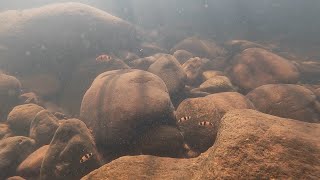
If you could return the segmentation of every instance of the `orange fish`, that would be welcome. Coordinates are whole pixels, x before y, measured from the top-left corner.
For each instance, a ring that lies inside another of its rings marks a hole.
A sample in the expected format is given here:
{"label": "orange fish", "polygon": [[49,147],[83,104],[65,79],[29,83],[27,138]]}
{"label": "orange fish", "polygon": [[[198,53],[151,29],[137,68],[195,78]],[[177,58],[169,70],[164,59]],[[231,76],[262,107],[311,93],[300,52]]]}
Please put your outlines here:
{"label": "orange fish", "polygon": [[89,160],[89,158],[90,160],[93,155],[93,153],[87,153],[89,154],[85,154],[85,155],[81,157],[80,162],[81,163],[83,163]]}
{"label": "orange fish", "polygon": [[178,121],[178,123],[180,123],[188,120],[191,119],[191,116],[187,116],[180,118]]}
{"label": "orange fish", "polygon": [[112,57],[106,54],[103,54],[99,56],[96,58],[96,61],[100,62],[107,61],[111,60],[112,58]]}

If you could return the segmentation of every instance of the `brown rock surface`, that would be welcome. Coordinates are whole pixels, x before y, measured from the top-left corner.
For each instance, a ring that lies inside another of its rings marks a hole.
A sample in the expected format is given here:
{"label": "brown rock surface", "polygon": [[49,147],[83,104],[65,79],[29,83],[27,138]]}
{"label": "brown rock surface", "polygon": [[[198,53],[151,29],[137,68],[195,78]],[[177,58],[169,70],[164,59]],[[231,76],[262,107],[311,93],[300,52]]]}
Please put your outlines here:
{"label": "brown rock surface", "polygon": [[257,88],[248,93],[246,97],[250,99],[258,110],[265,113],[287,118],[290,118],[308,122],[320,122],[320,103],[316,96],[313,92],[308,89],[304,87],[299,85],[283,84],[270,84],[268,85],[264,85]]}
{"label": "brown rock surface", "polygon": [[[220,118],[221,118],[215,106],[213,101],[205,97],[201,98],[193,98],[187,99],[181,102],[178,107],[176,111],[176,115],[177,123],[184,137],[186,143],[193,151],[202,152],[206,151],[210,147],[212,146],[215,140],[219,124]],[[204,127],[198,124],[205,121],[212,123],[212,126]],[[184,118],[188,118],[187,120],[180,122],[179,121]]]}
{"label": "brown rock surface", "polygon": [[11,129],[10,131],[9,125],[2,123],[0,123],[0,140],[11,136],[12,134]]}
{"label": "brown rock surface", "polygon": [[207,80],[213,77],[218,76],[225,76],[225,74],[223,72],[219,71],[210,70],[208,71],[204,71],[202,74],[204,80]]}
{"label": "brown rock surface", "polygon": [[153,64],[152,63],[148,69],[148,71],[158,76],[164,81],[171,96],[171,97],[180,92],[184,89],[186,80],[186,74],[182,68],[180,64],[174,56],[167,54],[169,55],[164,55],[161,57],[159,57]]}
{"label": "brown rock surface", "polygon": [[[40,174],[40,179],[53,180],[67,180],[79,179],[86,174],[99,167],[101,162],[100,161],[99,155],[96,149],[94,141],[90,133],[85,124],[81,121],[77,119],[67,119],[60,125],[55,134],[44,157],[41,167]],[[81,162],[81,161],[85,155],[91,153],[93,155],[85,160],[87,161]]]}
{"label": "brown rock surface", "polygon": [[184,156],[185,151],[184,146],[184,139],[179,129],[173,126],[169,126],[163,125],[164,126],[160,126],[153,128],[152,128],[145,133],[141,138],[139,141],[139,147],[141,154],[158,156],[167,157],[180,157]]}
{"label": "brown rock surface", "polygon": [[153,56],[149,56],[147,57],[136,59],[134,60],[129,62],[130,67],[137,69],[144,70],[146,71],[152,63],[153,64],[157,59],[157,58]]}
{"label": "brown rock surface", "polygon": [[7,177],[13,176],[15,172],[17,167],[28,155],[32,153],[35,147],[35,141],[30,138],[25,137],[21,136],[17,136],[13,137],[9,137],[0,141],[0,179],[4,179]]}
{"label": "brown rock surface", "polygon": [[27,136],[29,135],[30,125],[33,119],[35,118],[36,114],[42,110],[45,110],[42,107],[35,104],[25,104],[14,107],[13,109],[9,114],[7,120],[8,125],[9,123],[10,128],[15,134],[19,135],[23,135]]}
{"label": "brown rock surface", "polygon": [[187,84],[192,86],[196,86],[201,84],[203,80],[202,77],[202,73],[204,72],[205,68],[205,66],[208,61],[207,59],[202,59],[198,57],[194,57],[196,58],[192,58],[185,62],[182,66],[187,76]]}
{"label": "brown rock surface", "polygon": [[211,93],[215,93],[224,92],[234,91],[234,88],[228,77],[224,76],[216,76],[207,80],[200,85],[197,89],[200,91]]}
{"label": "brown rock surface", "polygon": [[84,4],[68,2],[70,3],[58,3],[21,11],[7,11],[0,13],[1,24],[0,33],[0,40],[3,46],[7,47],[8,52],[1,54],[4,60],[3,64],[7,67],[9,72],[18,72],[21,77],[31,72],[30,69],[34,72],[68,73],[72,67],[80,61],[104,52],[106,48],[109,51],[137,49],[140,43],[136,37],[136,31],[133,25],[119,18],[93,7]]}
{"label": "brown rock surface", "polygon": [[[176,113],[176,117],[178,121],[182,118],[187,117],[191,119],[181,122],[177,123],[183,134],[185,141],[192,150],[199,152],[203,152],[209,148],[214,143],[215,139],[218,129],[220,120],[226,112],[236,109],[254,109],[252,103],[244,96],[236,92],[225,92],[223,93],[217,93],[212,95],[208,95],[204,97],[196,98],[192,98],[184,100],[178,107]],[[213,127],[202,127],[198,125],[199,122],[203,122],[205,121],[213,123]]]}
{"label": "brown rock surface", "polygon": [[229,52],[234,55],[238,53],[240,53],[245,50],[251,48],[259,48],[268,50],[270,49],[260,44],[253,42],[245,40],[231,40],[226,42],[225,45]]}
{"label": "brown rock surface", "polygon": [[225,115],[221,121],[221,126],[214,146],[197,158],[189,159],[178,159],[147,156],[122,157],[92,172],[83,178],[83,180],[132,179],[228,179],[320,179],[320,142],[319,138],[320,134],[320,125],[293,120],[281,118],[265,114],[252,110],[232,110]]}
{"label": "brown rock surface", "polygon": [[40,174],[40,170],[42,162],[47,151],[49,147],[49,145],[45,145],[35,151],[31,154],[18,166],[17,170],[16,170],[18,175],[27,179],[35,179],[39,178]]}
{"label": "brown rock surface", "polygon": [[299,74],[298,70],[293,63],[281,57],[266,50],[258,48],[249,48],[244,51],[233,58],[233,64],[228,72],[233,83],[238,86],[245,91],[248,91],[265,84],[288,83],[296,83],[299,79]]}
{"label": "brown rock surface", "polygon": [[173,113],[174,109],[169,96],[165,83],[157,76],[149,72],[138,70],[116,70],[106,72],[99,75],[94,81],[83,97],[80,113],[81,120],[83,120],[92,131],[98,147],[105,153],[112,152],[121,155],[122,151],[130,150],[129,146],[132,146],[133,142],[149,128],[161,124],[175,124]]}
{"label": "brown rock surface", "polygon": [[5,180],[27,180],[19,176],[12,176],[14,177],[10,177]]}
{"label": "brown rock surface", "polygon": [[231,110],[238,109],[255,109],[254,105],[253,104],[248,98],[241,94],[237,92],[224,92],[222,93],[218,93],[207,96],[205,97],[207,98],[215,104],[215,106],[221,117],[223,117],[225,113],[226,113]]}
{"label": "brown rock surface", "polygon": [[174,52],[173,55],[181,64],[183,64],[188,60],[191,58],[195,57],[194,56],[193,54],[185,50],[178,50]]}
{"label": "brown rock surface", "polygon": [[171,50],[172,54],[173,53],[178,50],[184,50],[188,51],[198,57],[205,58],[213,58],[224,55],[225,54],[225,50],[217,45],[215,42],[202,39],[201,39],[197,37],[191,37],[183,40],[174,46]]}
{"label": "brown rock surface", "polygon": [[0,122],[6,120],[8,114],[14,106],[18,104],[21,91],[21,85],[20,81],[16,78],[12,76],[4,74],[5,73],[0,72]]}
{"label": "brown rock surface", "polygon": [[320,62],[312,61],[305,61],[303,62],[299,62],[298,61],[297,66],[301,74],[301,78],[300,78],[302,82],[307,83],[319,84],[320,82]]}
{"label": "brown rock surface", "polygon": [[55,132],[59,126],[59,123],[57,118],[47,110],[42,110],[36,114],[30,125],[30,132],[29,137],[35,140],[37,145],[39,147],[43,145],[49,144],[53,137],[55,133]]}

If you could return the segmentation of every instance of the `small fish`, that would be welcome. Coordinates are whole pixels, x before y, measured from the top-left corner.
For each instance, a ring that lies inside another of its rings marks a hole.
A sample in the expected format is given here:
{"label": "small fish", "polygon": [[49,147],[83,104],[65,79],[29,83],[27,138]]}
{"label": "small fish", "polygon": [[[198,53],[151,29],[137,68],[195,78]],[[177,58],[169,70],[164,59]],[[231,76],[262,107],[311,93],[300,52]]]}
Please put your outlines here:
{"label": "small fish", "polygon": [[181,118],[177,121],[180,123],[185,121],[191,119],[191,116],[186,116]]}
{"label": "small fish", "polygon": [[89,158],[90,160],[93,155],[93,153],[87,153],[89,154],[85,154],[85,155],[81,157],[80,162],[81,163],[83,163],[89,160]]}
{"label": "small fish", "polygon": [[213,126],[213,123],[206,121],[202,121],[204,122],[199,122],[198,125],[201,126]]}
{"label": "small fish", "polygon": [[106,54],[103,54],[99,56],[96,58],[96,61],[100,62],[107,61],[111,60],[112,58],[112,57]]}

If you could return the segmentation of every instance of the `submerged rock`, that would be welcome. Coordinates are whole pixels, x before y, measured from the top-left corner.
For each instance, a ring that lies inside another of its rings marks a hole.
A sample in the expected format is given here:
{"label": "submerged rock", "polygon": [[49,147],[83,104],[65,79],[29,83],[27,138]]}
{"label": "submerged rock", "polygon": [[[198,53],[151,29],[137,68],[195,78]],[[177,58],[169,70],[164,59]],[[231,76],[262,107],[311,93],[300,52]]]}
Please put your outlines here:
{"label": "submerged rock", "polygon": [[152,64],[155,62],[156,62],[157,58],[153,56],[149,56],[147,57],[141,58],[133,60],[134,61],[129,62],[130,67],[137,69],[144,70],[146,71],[150,66]]}
{"label": "submerged rock", "polygon": [[187,76],[187,84],[191,86],[196,86],[201,84],[203,80],[202,78],[202,74],[205,70],[205,66],[208,61],[207,59],[202,59],[198,57],[194,57],[196,58],[192,58],[185,62],[182,66]]}
{"label": "submerged rock", "polygon": [[15,172],[17,167],[28,155],[32,153],[35,147],[35,141],[30,138],[25,137],[21,136],[17,136],[13,137],[9,137],[0,141],[0,179],[4,179],[7,177],[13,176]]}
{"label": "submerged rock", "polygon": [[19,176],[12,176],[14,177],[10,177],[5,180],[27,180]]}
{"label": "submerged rock", "polygon": [[257,43],[245,40],[231,40],[226,42],[225,45],[228,50],[228,52],[232,54],[233,55],[240,53],[245,50],[251,48],[258,48],[263,49],[270,50],[269,48]]}
{"label": "submerged rock", "polygon": [[160,156],[165,157],[183,157],[185,153],[184,144],[184,139],[178,128],[177,128],[173,126],[169,126],[163,125],[164,126],[160,126],[153,128],[149,129],[140,139],[138,143],[138,149],[140,150],[141,154],[150,155]]}
{"label": "submerged rock", "polygon": [[167,50],[166,50],[155,44],[151,43],[142,43],[138,52],[136,53],[141,57],[152,56],[152,55],[160,53],[168,53]]}
{"label": "submerged rock", "polygon": [[52,139],[53,135],[54,137],[55,132],[59,126],[58,119],[52,114],[48,111],[46,110],[42,110],[36,114],[30,125],[30,133],[29,137],[33,138],[35,140],[38,147],[44,145],[49,144]]}
{"label": "submerged rock", "polygon": [[45,155],[49,148],[49,145],[46,145],[41,147],[29,155],[18,167],[16,171],[18,175],[27,179],[39,179],[40,175],[40,171],[43,159],[44,159]]}
{"label": "submerged rock", "polygon": [[191,58],[195,57],[194,56],[193,54],[185,50],[178,50],[174,52],[173,55],[181,64],[183,64],[188,60]]}
{"label": "submerged rock", "polygon": [[223,92],[234,91],[234,88],[228,77],[224,76],[216,76],[207,80],[201,84],[197,90],[210,93],[216,93]]}
{"label": "submerged rock", "polygon": [[0,140],[11,136],[13,135],[8,124],[0,123]]}
{"label": "submerged rock", "polygon": [[319,146],[320,124],[312,124],[294,120],[281,118],[265,114],[252,110],[231,110],[223,117],[216,141],[213,147],[196,158],[188,159],[180,159],[166,158],[151,156],[130,156],[122,157],[109,163],[85,176],[82,180],[119,179],[207,179],[318,179],[320,176],[320,150]]}
{"label": "submerged rock", "polygon": [[183,40],[174,46],[171,50],[172,54],[173,53],[178,50],[184,50],[188,51],[194,55],[198,57],[205,58],[210,58],[212,59],[225,54],[226,53],[224,49],[218,46],[215,42],[198,38],[199,37],[190,37]]}
{"label": "submerged rock", "polygon": [[171,97],[175,95],[183,90],[185,86],[186,76],[186,74],[182,68],[182,67],[175,57],[171,55],[162,55],[164,56],[160,57],[152,64],[149,66],[148,71],[158,76],[164,81],[171,96]]}
{"label": "submerged rock", "polygon": [[90,133],[85,124],[81,121],[77,119],[68,119],[63,122],[57,130],[52,140],[46,153],[41,166],[40,175],[40,179],[52,180],[79,179],[83,176],[95,169],[99,167],[101,163],[100,160],[99,155],[96,149],[94,141]]}
{"label": "submerged rock", "polygon": [[0,122],[6,120],[8,114],[14,106],[18,104],[21,91],[21,85],[20,81],[16,78],[12,76],[7,75],[0,72]]}
{"label": "submerged rock", "polygon": [[204,81],[205,79],[205,81],[210,79],[211,78],[218,76],[224,76],[226,75],[222,72],[220,71],[208,70],[210,71],[205,71],[202,73],[203,79]]}
{"label": "submerged rock", "polygon": [[[185,141],[192,150],[198,152],[203,152],[213,145],[217,134],[218,129],[220,125],[220,120],[228,111],[236,109],[254,109],[253,104],[244,96],[236,92],[225,92],[223,93],[218,93],[198,98],[192,98],[184,100],[177,108],[176,115],[178,123],[177,123],[183,134]],[[208,122],[205,124],[198,124],[202,122]]]}
{"label": "submerged rock", "polygon": [[9,124],[11,130],[17,135],[23,135],[28,136],[29,134],[30,129],[30,125],[32,121],[35,117],[37,113],[43,110],[44,110],[44,108],[35,104],[25,104],[14,107],[13,109],[9,114],[7,119],[7,123]]}
{"label": "submerged rock", "polygon": [[116,157],[130,152],[130,147],[133,146],[138,137],[144,134],[150,127],[162,124],[175,124],[173,115],[174,109],[169,96],[165,83],[157,76],[149,72],[138,70],[118,70],[114,71],[110,71],[100,74],[94,81],[91,86],[84,95],[81,106],[80,117],[92,131],[98,147],[105,153],[109,153]]}
{"label": "submerged rock", "polygon": [[[186,143],[193,151],[199,152],[203,152],[213,145],[216,137],[219,124],[220,116],[213,102],[205,97],[201,98],[195,98],[187,99],[183,101],[179,105],[176,111],[177,124],[183,135]],[[198,123],[203,122],[209,122],[208,126],[202,126]]]}
{"label": "submerged rock", "polygon": [[265,113],[286,118],[290,118],[308,122],[320,122],[320,103],[316,96],[313,92],[308,89],[304,87],[299,85],[283,84],[270,84],[268,85],[264,85],[257,88],[248,93],[246,97],[250,99],[258,110]]}
{"label": "submerged rock", "polygon": [[296,64],[301,74],[301,78],[300,78],[302,82],[306,83],[319,84],[320,82],[320,62],[310,61],[306,61],[302,62],[299,62]]}
{"label": "submerged rock", "polygon": [[266,50],[258,48],[249,48],[244,51],[233,58],[233,63],[232,67],[228,71],[231,79],[234,84],[238,86],[245,91],[249,91],[257,87],[265,84],[286,83],[294,83],[298,82],[299,78],[299,72],[295,65],[289,61],[281,57]]}

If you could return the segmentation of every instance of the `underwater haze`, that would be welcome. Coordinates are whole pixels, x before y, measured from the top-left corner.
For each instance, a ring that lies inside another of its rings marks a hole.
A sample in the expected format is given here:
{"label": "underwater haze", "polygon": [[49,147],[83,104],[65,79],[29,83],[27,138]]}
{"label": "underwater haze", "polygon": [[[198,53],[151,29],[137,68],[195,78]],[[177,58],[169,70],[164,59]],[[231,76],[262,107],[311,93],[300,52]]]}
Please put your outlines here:
{"label": "underwater haze", "polygon": [[153,179],[320,179],[320,20],[320,1],[316,0],[259,0],[163,0],[159,1],[143,0],[82,0],[70,2],[65,0],[0,1],[0,179],[52,180]]}

